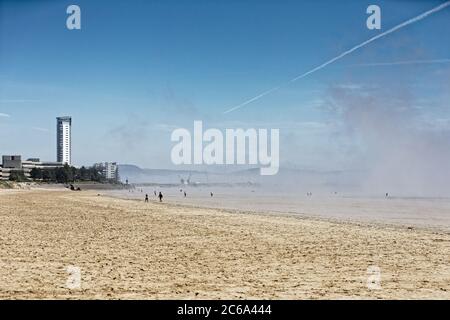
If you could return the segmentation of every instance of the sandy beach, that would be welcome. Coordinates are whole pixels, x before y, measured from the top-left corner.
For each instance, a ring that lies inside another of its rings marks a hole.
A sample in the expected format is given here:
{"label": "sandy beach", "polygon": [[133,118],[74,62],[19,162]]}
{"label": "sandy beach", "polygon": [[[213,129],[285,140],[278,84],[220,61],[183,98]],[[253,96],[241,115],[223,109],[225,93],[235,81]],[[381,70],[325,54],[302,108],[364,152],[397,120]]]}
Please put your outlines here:
{"label": "sandy beach", "polygon": [[[258,213],[216,208],[212,209],[169,203],[149,202],[112,198],[93,191],[24,190],[10,191],[0,190],[0,298],[9,299],[59,298],[68,299],[227,299],[243,298],[280,299],[410,299],[425,298],[450,299],[450,235],[447,231],[404,226],[393,226],[361,222],[342,222],[301,215]],[[74,269],[80,271],[80,285],[72,288],[68,282]],[[371,287],[372,270],[380,270],[380,286]]]}

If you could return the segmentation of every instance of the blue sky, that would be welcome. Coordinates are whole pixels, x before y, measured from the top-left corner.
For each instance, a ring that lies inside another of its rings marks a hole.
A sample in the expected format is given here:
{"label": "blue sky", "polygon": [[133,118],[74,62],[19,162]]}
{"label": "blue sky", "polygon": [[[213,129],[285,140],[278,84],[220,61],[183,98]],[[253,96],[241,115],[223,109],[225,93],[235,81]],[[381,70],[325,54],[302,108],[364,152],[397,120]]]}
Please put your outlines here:
{"label": "blue sky", "polygon": [[[383,97],[390,97],[389,104],[392,108],[403,107],[408,125],[428,130],[449,130],[450,62],[380,66],[365,66],[370,63],[450,59],[450,7],[423,20],[376,41],[310,76],[285,87],[237,111],[223,115],[224,111],[268,89],[307,71],[377,34],[438,5],[444,1],[182,1],[62,1],[22,1],[0,0],[0,153],[55,160],[55,117],[65,115],[73,116],[73,158],[76,165],[105,161],[136,164],[146,167],[170,167],[171,129],[181,127],[192,128],[193,120],[203,120],[205,126],[222,128],[247,127],[281,128],[281,163],[303,168],[342,169],[349,160],[349,154],[362,156],[367,140],[350,132],[348,118],[342,110],[348,102],[339,98],[350,95],[360,97],[372,96],[384,105]],[[69,31],[66,27],[66,7],[74,3],[81,7],[82,29]],[[380,5],[382,12],[382,30],[368,30],[366,8],[371,4]]]}

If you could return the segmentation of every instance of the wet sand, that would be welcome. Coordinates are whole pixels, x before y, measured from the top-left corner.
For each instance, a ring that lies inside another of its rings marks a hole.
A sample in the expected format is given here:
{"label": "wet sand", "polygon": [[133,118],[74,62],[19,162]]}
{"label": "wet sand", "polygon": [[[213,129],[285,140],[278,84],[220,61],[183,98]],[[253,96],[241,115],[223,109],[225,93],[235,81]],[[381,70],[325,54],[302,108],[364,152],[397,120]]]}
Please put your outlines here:
{"label": "wet sand", "polygon": [[[450,198],[412,197],[402,197],[394,195],[387,197],[383,195],[364,195],[340,193],[336,194],[329,192],[314,192],[312,196],[308,196],[304,193],[293,190],[278,190],[274,188],[270,190],[256,187],[199,187],[191,186],[142,188],[138,186],[133,190],[117,190],[108,192],[113,196],[130,199],[143,199],[146,192],[152,198],[154,190],[161,191],[169,202],[178,204],[204,207],[279,214],[291,214],[306,217],[314,217],[337,221],[353,221],[386,224],[401,226],[409,226],[441,230],[450,233]],[[180,189],[187,192],[187,197],[184,197]],[[214,197],[210,196],[210,191],[214,191]]]}
{"label": "wet sand", "polygon": [[[101,299],[232,299],[236,298],[291,299],[371,299],[382,298],[405,299],[427,298],[450,299],[450,233],[443,231],[356,222],[338,222],[298,215],[283,215],[243,212],[163,203],[128,200],[99,196],[94,192],[79,192],[34,190],[30,191],[0,192],[0,298],[15,299],[48,298]],[[80,285],[73,286],[73,275],[67,272],[68,266],[81,272]],[[374,277],[370,270],[381,270],[380,286],[369,283]]]}

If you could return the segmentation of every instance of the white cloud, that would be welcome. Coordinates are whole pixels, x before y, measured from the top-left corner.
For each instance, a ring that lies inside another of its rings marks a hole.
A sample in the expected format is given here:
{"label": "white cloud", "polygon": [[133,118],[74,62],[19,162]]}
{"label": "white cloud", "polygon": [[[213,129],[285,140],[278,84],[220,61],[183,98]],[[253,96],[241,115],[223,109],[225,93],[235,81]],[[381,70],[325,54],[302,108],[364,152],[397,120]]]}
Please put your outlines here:
{"label": "white cloud", "polygon": [[0,113],[0,117],[10,118],[10,115],[5,113]]}

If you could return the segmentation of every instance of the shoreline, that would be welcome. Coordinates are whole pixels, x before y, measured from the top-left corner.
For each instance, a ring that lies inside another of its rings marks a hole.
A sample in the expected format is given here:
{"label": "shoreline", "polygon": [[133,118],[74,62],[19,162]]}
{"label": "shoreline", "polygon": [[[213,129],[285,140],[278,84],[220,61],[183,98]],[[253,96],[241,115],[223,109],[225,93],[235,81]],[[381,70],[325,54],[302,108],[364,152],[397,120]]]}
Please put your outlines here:
{"label": "shoreline", "polygon": [[[165,201],[161,203],[157,200],[149,199],[150,204],[162,205],[171,208],[175,208],[199,210],[214,210],[231,214],[265,216],[277,218],[277,217],[292,218],[302,220],[306,220],[339,224],[359,226],[384,228],[388,228],[396,230],[420,230],[433,233],[440,234],[450,235],[450,231],[447,227],[431,226],[427,226],[403,223],[391,223],[384,221],[372,221],[331,217],[326,217],[312,214],[282,211],[264,210],[249,210],[226,207],[220,207],[196,204],[188,203],[182,203],[178,201],[172,202]],[[0,189],[0,195],[5,194],[35,192],[43,191],[56,192],[79,192],[69,190],[62,185],[54,185],[49,187],[39,186],[33,186],[29,188],[5,189]],[[119,195],[109,193],[107,192],[118,190],[113,188],[95,189],[86,189],[82,190],[83,194],[88,194],[92,196],[98,196],[126,201],[130,201],[136,203],[142,203],[142,200],[135,198],[129,198]],[[101,195],[101,191],[106,192]]]}
{"label": "shoreline", "polygon": [[[245,215],[250,215],[287,218],[292,218],[302,220],[307,220],[321,222],[329,222],[329,223],[359,226],[372,227],[386,228],[400,230],[413,230],[415,229],[434,233],[450,235],[450,231],[444,228],[429,226],[413,225],[399,223],[395,224],[381,221],[367,221],[320,216],[304,213],[300,213],[280,211],[264,211],[254,210],[256,211],[236,209],[223,207],[209,207],[211,206],[176,202],[165,202],[161,203],[155,200],[149,200],[149,203],[154,204],[160,204],[169,207],[179,208],[216,210],[230,214]],[[107,194],[102,194],[100,196],[140,203],[142,200],[123,197]]]}
{"label": "shoreline", "polygon": [[[375,211],[373,217],[369,215],[358,217],[343,214],[341,215],[328,215],[324,213],[317,213],[313,212],[315,208],[308,207],[309,202],[300,203],[292,202],[291,207],[298,205],[301,209],[303,204],[307,205],[303,209],[295,211],[290,208],[280,208],[275,209],[273,203],[269,203],[268,210],[257,205],[253,208],[248,208],[246,202],[242,207],[239,202],[229,204],[223,199],[217,203],[211,203],[207,197],[201,199],[177,198],[172,196],[163,202],[171,205],[184,207],[185,206],[194,209],[226,210],[230,212],[235,212],[243,214],[256,214],[293,217],[340,223],[349,223],[359,225],[373,225],[404,229],[412,228],[444,233],[450,234],[450,202],[445,198],[432,199],[446,202],[445,212],[446,220],[441,222],[437,219],[432,217],[423,216],[421,221],[415,220],[418,217],[406,217],[403,221],[400,217],[389,219],[385,219],[386,217],[378,216]],[[126,200],[144,201],[141,198],[144,193],[131,194],[125,193],[118,193],[111,189],[102,195],[109,197]],[[384,202],[384,198],[377,199],[360,197],[350,197],[346,196],[336,200],[354,200],[358,204],[366,200]],[[317,203],[321,203],[322,200],[326,203],[334,198],[319,197],[313,200]],[[389,205],[399,200],[403,202],[405,198],[393,198],[386,201],[390,201]],[[258,202],[258,198],[242,200]],[[150,202],[157,201],[151,195]],[[413,204],[416,201],[421,201],[424,199],[413,199]],[[371,203],[363,205],[370,207]],[[427,224],[423,222],[430,218]],[[332,202],[326,205],[333,206]],[[425,200],[430,200],[430,198],[425,198]],[[407,201],[412,201],[408,198]]]}
{"label": "shoreline", "polygon": [[[169,208],[186,208],[195,210],[198,209],[217,210],[221,212],[226,212],[232,214],[255,215],[274,217],[283,217],[322,222],[326,222],[340,224],[347,224],[357,226],[387,228],[399,230],[420,230],[440,234],[450,235],[450,230],[448,227],[436,226],[428,226],[404,223],[390,223],[386,221],[374,220],[361,220],[349,218],[328,217],[305,213],[283,211],[263,210],[249,210],[226,207],[222,207],[188,203],[183,203],[179,201],[170,202],[166,201],[162,202],[150,198],[149,203],[167,206]],[[79,192],[69,190],[62,185],[51,185],[50,183],[49,187],[42,185],[36,186],[32,186],[28,188],[6,189],[0,189],[0,195],[21,192],[37,192],[42,191],[59,192],[63,191],[72,192]],[[119,190],[114,188],[87,189],[82,190],[83,194],[89,194],[92,196],[98,196],[127,201],[138,203],[144,202],[136,198],[129,198],[122,195],[113,194],[108,192]]]}

